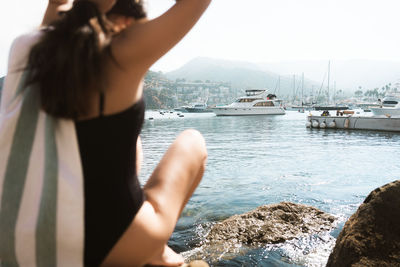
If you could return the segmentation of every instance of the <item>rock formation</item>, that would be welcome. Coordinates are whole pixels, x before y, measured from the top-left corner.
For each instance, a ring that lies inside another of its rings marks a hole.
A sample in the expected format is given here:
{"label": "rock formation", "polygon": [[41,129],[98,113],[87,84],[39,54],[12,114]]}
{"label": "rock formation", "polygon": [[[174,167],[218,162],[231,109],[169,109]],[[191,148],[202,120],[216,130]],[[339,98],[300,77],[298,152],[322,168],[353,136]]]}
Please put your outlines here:
{"label": "rock formation", "polygon": [[304,205],[287,202],[282,203],[262,206],[254,210],[244,214],[236,215],[214,225],[207,236],[205,242],[199,250],[201,254],[195,253],[194,257],[206,258],[212,260],[218,258],[230,258],[245,253],[250,249],[256,248],[264,245],[282,243],[286,241],[311,235],[312,234],[325,233],[333,229],[336,225],[336,219],[335,217],[313,207]]}
{"label": "rock formation", "polygon": [[337,239],[335,247],[328,260],[327,267],[340,266],[340,267],[353,266],[400,266],[400,180],[394,182],[381,187],[371,192],[364,202],[359,208],[356,213],[352,215],[343,228]]}
{"label": "rock formation", "polygon": [[280,243],[309,234],[332,230],[335,217],[319,210],[313,207],[304,205],[287,202],[282,203],[262,206],[250,212],[240,215],[235,215],[215,225],[211,230],[207,237],[207,241],[211,243],[238,243],[255,246],[265,244],[273,244]]}

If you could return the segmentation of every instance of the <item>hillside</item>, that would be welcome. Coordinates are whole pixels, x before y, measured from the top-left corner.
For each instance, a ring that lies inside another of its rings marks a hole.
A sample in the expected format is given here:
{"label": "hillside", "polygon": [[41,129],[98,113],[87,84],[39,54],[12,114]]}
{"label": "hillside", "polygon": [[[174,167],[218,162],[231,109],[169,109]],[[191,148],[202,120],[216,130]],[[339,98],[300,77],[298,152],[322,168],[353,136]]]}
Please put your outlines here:
{"label": "hillside", "polygon": [[146,109],[161,109],[172,108],[176,106],[175,93],[174,83],[166,79],[162,73],[158,72],[149,71],[146,75],[144,81],[144,96],[146,104]]}
{"label": "hillside", "polygon": [[[260,63],[254,63],[205,58],[197,58],[192,60],[177,70],[167,73],[166,76],[171,79],[182,78],[190,80],[210,80],[231,82],[233,87],[242,88],[254,87],[259,88],[268,88],[273,91],[275,89],[279,74],[281,78],[281,95],[293,94],[293,75],[296,74],[296,79],[297,89],[301,81],[300,75],[304,72],[305,78],[305,93],[309,93],[314,86],[314,94],[318,94],[323,81],[325,87],[327,83],[328,60],[309,60],[287,61]],[[337,60],[331,61],[330,78],[330,88],[333,89],[335,82],[337,90],[342,90],[352,95],[361,86],[363,90],[378,88],[390,83],[394,83],[400,80],[400,62],[396,61],[353,59],[355,60]]]}
{"label": "hillside", "polygon": [[[276,90],[276,93],[282,95],[293,94],[293,75],[280,76],[279,74],[263,70],[256,64],[246,62],[222,60],[207,58],[197,58],[190,61],[180,68],[174,71],[166,73],[166,77],[172,80],[178,79],[195,80],[207,80],[221,82],[230,82],[233,88],[241,89],[242,90],[250,88],[267,88],[272,92]],[[304,87],[306,92],[310,92],[313,85],[316,89],[321,84],[305,79]],[[301,77],[296,77],[296,90],[300,89]],[[280,91],[277,87],[279,76],[280,78]]]}

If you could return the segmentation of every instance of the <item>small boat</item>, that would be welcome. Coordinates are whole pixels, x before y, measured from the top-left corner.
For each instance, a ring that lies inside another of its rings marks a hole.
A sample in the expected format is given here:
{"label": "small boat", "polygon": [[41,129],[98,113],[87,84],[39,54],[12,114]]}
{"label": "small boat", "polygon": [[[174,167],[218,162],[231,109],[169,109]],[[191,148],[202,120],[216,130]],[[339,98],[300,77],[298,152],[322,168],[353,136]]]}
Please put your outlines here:
{"label": "small boat", "polygon": [[245,90],[247,96],[240,97],[234,102],[228,105],[218,106],[211,110],[218,116],[232,116],[255,115],[284,115],[285,111],[282,105],[282,100],[276,99],[276,95],[272,94],[268,94],[268,90],[264,89],[260,90],[256,89]]}
{"label": "small boat", "polygon": [[179,112],[186,112],[186,108],[190,106],[182,106],[178,108],[174,108],[174,111]]}
{"label": "small boat", "polygon": [[324,106],[314,106],[314,109],[318,111],[333,110],[347,110],[350,108],[347,106],[343,106],[331,105],[328,105]]}
{"label": "small boat", "polygon": [[186,107],[186,112],[193,113],[199,113],[214,112],[210,109],[208,109],[208,107],[206,103],[194,103],[194,104],[188,107]]}
{"label": "small boat", "polygon": [[296,111],[304,113],[301,111],[307,111],[314,110],[314,106],[309,104],[305,104],[307,105],[286,105],[285,109],[289,111]]}

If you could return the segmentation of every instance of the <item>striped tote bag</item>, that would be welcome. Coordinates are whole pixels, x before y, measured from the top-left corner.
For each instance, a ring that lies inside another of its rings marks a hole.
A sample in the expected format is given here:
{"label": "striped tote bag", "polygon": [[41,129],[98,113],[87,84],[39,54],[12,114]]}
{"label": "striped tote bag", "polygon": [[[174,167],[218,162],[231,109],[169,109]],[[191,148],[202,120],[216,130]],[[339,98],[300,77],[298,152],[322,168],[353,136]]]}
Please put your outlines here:
{"label": "striped tote bag", "polygon": [[24,83],[25,72],[21,70],[25,65],[30,48],[40,36],[40,30],[20,37],[14,41],[10,54],[7,76],[5,80],[0,107],[0,258],[1,266],[83,266],[84,223],[83,175],[74,122],[70,120],[57,119],[40,110],[38,91],[30,87],[25,88]]}

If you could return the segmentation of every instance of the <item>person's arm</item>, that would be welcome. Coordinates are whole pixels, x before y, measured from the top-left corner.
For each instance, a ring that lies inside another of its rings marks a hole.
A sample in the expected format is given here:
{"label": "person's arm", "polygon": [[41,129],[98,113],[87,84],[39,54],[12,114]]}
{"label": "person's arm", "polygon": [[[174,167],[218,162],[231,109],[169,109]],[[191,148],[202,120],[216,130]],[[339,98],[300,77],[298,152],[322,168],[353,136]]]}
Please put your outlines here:
{"label": "person's arm", "polygon": [[112,47],[113,54],[119,64],[128,69],[130,68],[136,71],[141,70],[146,72],[148,68],[173,47],[186,35],[199,19],[212,0],[180,0],[161,16],[152,20],[146,20],[139,22],[133,24],[129,27],[113,42]]}
{"label": "person's arm", "polygon": [[60,18],[59,13],[59,12],[69,10],[72,6],[72,0],[49,0],[48,4],[41,26],[45,26],[50,24]]}

